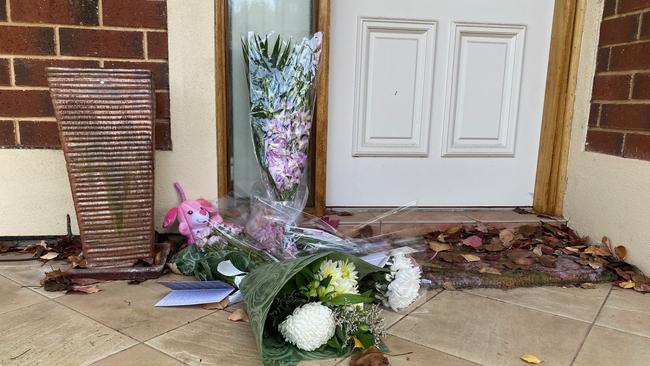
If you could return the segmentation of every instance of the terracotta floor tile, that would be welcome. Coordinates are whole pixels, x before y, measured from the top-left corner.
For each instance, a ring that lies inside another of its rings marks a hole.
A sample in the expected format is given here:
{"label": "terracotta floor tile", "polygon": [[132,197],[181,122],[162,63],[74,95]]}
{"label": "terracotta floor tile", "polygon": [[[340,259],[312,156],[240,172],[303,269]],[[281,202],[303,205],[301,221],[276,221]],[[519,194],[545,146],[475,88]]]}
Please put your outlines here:
{"label": "terracotta floor tile", "polygon": [[6,366],[41,365],[55,366],[62,365],[88,365],[107,356],[125,349],[138,342],[82,315],[50,300],[46,302],[41,303],[0,315],[0,365]]}
{"label": "terracotta floor tile", "polygon": [[340,220],[340,224],[347,224],[351,223],[356,224],[362,223],[373,222],[376,217],[376,212],[372,212],[364,209],[336,209],[334,210],[348,212],[352,214],[347,216],[331,215],[327,215],[332,219],[336,220]]}
{"label": "terracotta floor tile", "polygon": [[37,293],[26,288],[24,288],[12,281],[3,277],[0,277],[0,314],[5,313],[41,302],[46,301],[47,298]]}
{"label": "terracotta floor tile", "polygon": [[123,281],[118,281],[97,284],[102,291],[91,295],[68,294],[55,300],[138,340],[143,341],[147,340],[213,312],[196,306],[180,307],[153,307],[169,290],[158,284],[151,284],[152,287],[141,285],[128,285]]}
{"label": "terracotta floor tile", "polygon": [[574,366],[616,365],[623,366],[646,366],[650,364],[650,338],[638,336],[598,326],[594,326],[591,330],[575,361]]}
{"label": "terracotta floor tile", "polygon": [[457,291],[444,291],[401,320],[389,330],[389,334],[468,360],[486,365],[521,365],[520,355],[529,353],[544,359],[547,365],[569,365],[587,332],[589,323],[569,319],[494,300]]}
{"label": "terracotta floor tile", "polygon": [[93,364],[93,366],[122,366],[126,365],[149,366],[181,366],[185,364],[163,353],[143,344],[140,344],[103,359]]}
{"label": "terracotta floor tile", "polygon": [[472,223],[475,221],[467,216],[464,211],[444,210],[411,209],[413,210],[407,210],[388,216],[382,218],[382,223]]}
{"label": "terracotta floor tile", "polygon": [[595,289],[589,290],[580,288],[570,287],[565,288],[552,286],[531,288],[519,288],[510,290],[492,289],[481,289],[465,290],[465,292],[503,301],[509,303],[526,307],[537,310],[588,322],[592,322],[598,313],[610,290],[611,284],[598,284]]}
{"label": "terracotta floor tile", "polygon": [[647,337],[650,337],[650,295],[638,293],[632,290],[626,290],[614,287],[611,292],[595,324]]}

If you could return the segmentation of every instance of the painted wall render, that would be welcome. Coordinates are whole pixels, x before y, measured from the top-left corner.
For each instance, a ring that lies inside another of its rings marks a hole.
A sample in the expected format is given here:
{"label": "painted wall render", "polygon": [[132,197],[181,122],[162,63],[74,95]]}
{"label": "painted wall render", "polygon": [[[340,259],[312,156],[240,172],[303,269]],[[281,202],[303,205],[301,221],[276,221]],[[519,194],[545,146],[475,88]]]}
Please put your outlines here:
{"label": "painted wall render", "polygon": [[[217,197],[216,127],[215,120],[214,20],[214,2],[201,0],[167,0],[168,11],[171,117],[171,136],[173,143],[173,151],[156,151],[155,178],[155,214],[156,230],[160,230],[162,221],[167,209],[176,205],[178,199],[173,187],[174,180],[180,180],[189,196]],[[0,149],[0,217],[0,236],[19,236],[64,234],[66,230],[66,213],[73,218],[73,232],[78,233],[75,214],[62,150],[32,150]]]}
{"label": "painted wall render", "polygon": [[600,18],[602,14],[603,0],[587,2],[574,109],[568,170],[567,187],[564,205],[564,215],[569,221],[569,225],[583,235],[589,235],[596,243],[606,234],[614,244],[624,244],[628,250],[628,262],[638,266],[646,273],[650,273],[650,162],[588,152],[584,151],[590,104],[593,76],[595,70]]}

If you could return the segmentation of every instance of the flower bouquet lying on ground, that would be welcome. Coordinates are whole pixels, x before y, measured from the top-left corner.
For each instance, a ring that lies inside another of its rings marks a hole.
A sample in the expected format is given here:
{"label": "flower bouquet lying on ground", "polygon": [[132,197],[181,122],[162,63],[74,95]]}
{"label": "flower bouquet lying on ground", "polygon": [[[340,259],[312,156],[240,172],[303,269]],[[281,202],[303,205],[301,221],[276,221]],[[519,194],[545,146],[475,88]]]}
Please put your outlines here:
{"label": "flower bouquet lying on ground", "polygon": [[302,360],[344,357],[356,349],[364,350],[375,347],[381,350],[387,350],[381,339],[384,333],[384,321],[380,313],[379,303],[400,308],[410,305],[417,298],[420,281],[420,269],[402,253],[390,258],[386,268],[377,267],[351,255],[335,252],[324,252],[289,261],[266,264],[255,269],[242,280],[239,287],[243,295],[256,340],[264,365],[295,365]]}

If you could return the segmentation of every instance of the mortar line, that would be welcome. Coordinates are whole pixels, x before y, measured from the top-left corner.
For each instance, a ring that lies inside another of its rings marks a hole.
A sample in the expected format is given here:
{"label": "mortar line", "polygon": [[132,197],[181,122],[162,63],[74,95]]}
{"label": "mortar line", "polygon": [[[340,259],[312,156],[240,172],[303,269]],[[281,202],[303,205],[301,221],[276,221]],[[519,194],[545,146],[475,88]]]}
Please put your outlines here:
{"label": "mortar line", "polygon": [[577,358],[585,343],[587,338],[591,332],[602,311],[610,296],[614,286],[610,286],[610,288],[605,299],[601,305],[596,315],[591,323],[588,328],[586,333],[581,342],[571,361],[570,365],[573,366]]}

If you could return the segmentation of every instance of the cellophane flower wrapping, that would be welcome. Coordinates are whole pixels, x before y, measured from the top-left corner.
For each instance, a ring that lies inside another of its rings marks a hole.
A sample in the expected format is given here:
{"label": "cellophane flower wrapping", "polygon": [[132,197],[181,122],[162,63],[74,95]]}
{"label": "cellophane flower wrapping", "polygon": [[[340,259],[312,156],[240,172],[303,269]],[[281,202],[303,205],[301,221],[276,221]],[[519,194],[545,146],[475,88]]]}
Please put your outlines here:
{"label": "cellophane flower wrapping", "polygon": [[250,32],[243,41],[244,58],[247,63],[247,73],[250,101],[250,116],[253,144],[260,171],[261,184],[256,187],[251,194],[251,213],[247,231],[264,250],[279,253],[285,252],[283,238],[284,226],[294,224],[305,206],[309,191],[307,187],[307,176],[309,160],[308,151],[312,125],[316,81],[321,51],[322,33],[315,33],[311,39],[305,38],[298,42],[268,35],[262,36]]}

